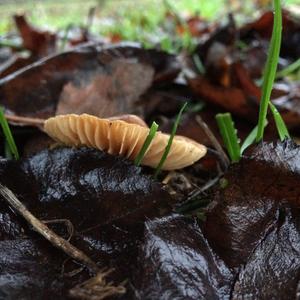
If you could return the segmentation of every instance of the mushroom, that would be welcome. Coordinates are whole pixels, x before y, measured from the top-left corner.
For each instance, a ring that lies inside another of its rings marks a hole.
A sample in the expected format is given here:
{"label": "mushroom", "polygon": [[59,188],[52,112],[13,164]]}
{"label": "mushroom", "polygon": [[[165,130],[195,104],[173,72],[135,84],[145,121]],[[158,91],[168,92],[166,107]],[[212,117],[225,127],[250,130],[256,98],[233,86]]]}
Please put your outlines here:
{"label": "mushroom", "polygon": [[[54,116],[46,120],[44,124],[44,131],[55,140],[63,144],[71,146],[86,146],[96,148],[107,152],[113,155],[119,155],[124,156],[129,159],[134,160],[143,146],[145,140],[149,133],[149,128],[135,123],[130,123],[120,120],[103,119],[87,114],[78,115],[72,114]],[[206,154],[206,147],[192,140],[182,136],[175,136],[172,143],[170,151],[162,169],[169,170],[179,169],[193,164]],[[141,164],[155,168],[158,164],[164,152],[170,136],[161,132],[157,132],[146,152]]]}

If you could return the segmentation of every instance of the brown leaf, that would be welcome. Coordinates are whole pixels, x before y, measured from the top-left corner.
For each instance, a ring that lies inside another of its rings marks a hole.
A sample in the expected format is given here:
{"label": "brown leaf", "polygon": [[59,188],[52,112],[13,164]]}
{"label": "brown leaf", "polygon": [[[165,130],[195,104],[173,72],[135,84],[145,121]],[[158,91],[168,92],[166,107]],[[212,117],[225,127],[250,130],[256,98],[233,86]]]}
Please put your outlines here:
{"label": "brown leaf", "polygon": [[[287,10],[283,10],[282,17],[283,29],[281,52],[282,57],[288,57],[294,59],[298,59],[300,55],[300,48],[298,47],[300,39],[300,32],[299,34],[300,26],[300,22],[299,18],[295,17]],[[257,40],[257,36],[264,39],[270,40],[272,32],[273,22],[273,11],[267,11],[261,15],[258,19],[241,27],[239,31],[240,39],[249,42],[249,40]]]}
{"label": "brown leaf", "polygon": [[42,57],[54,53],[56,49],[56,34],[51,33],[47,31],[41,31],[31,26],[27,21],[24,15],[15,15],[14,18],[17,28],[22,38],[23,42],[23,47],[31,52],[33,56]]}
{"label": "brown leaf", "polygon": [[296,185],[299,180],[299,174],[300,166],[299,159],[300,147],[296,146],[292,141],[289,140],[282,143],[278,142],[270,143],[265,142],[256,147],[252,148],[240,163],[232,165],[225,177],[227,182],[227,186],[215,192],[213,197],[213,201],[206,215],[207,219],[203,227],[206,237],[213,248],[228,265],[233,268],[237,268],[246,263],[251,254],[272,228],[276,228],[276,224],[279,224],[278,215],[280,209],[286,206],[291,207],[299,206],[299,190]]}
{"label": "brown leaf", "polygon": [[192,90],[205,101],[218,106],[222,108],[226,111],[228,111],[240,116],[244,117],[248,120],[254,120],[257,114],[257,101],[253,101],[253,98],[247,96],[241,88],[235,87],[227,87],[219,86],[210,82],[203,76],[199,76],[192,79],[188,79],[188,82]]}
{"label": "brown leaf", "polygon": [[0,78],[3,78],[7,76],[28,65],[32,64],[35,60],[33,57],[22,58],[21,56],[15,55],[8,60],[0,66]]}
{"label": "brown leaf", "polygon": [[113,46],[83,46],[76,49],[43,59],[0,80],[0,102],[11,114],[41,118],[46,118],[54,115],[57,109],[58,113],[67,112],[86,112],[97,115],[101,112],[107,116],[123,113],[131,113],[137,110],[135,102],[141,94],[145,92],[152,83],[171,80],[178,74],[179,66],[174,56],[154,50],[145,50],[131,44],[120,44]]}
{"label": "brown leaf", "polygon": [[[140,169],[129,162],[93,149],[86,149],[59,148],[40,152],[27,159],[17,161],[1,159],[0,164],[0,181],[14,191],[32,213],[42,220],[64,219],[71,223],[75,229],[70,242],[99,264],[99,268],[108,267],[114,267],[116,271],[112,275],[116,282],[120,282],[130,277],[132,273],[132,266],[137,260],[137,249],[143,234],[144,222],[163,215],[171,209],[168,203],[171,199],[167,192],[163,190],[161,184],[152,180],[149,176],[142,174]],[[81,267],[71,262],[62,252],[58,251],[49,243],[39,237],[4,201],[0,201],[0,269],[6,272],[0,272],[0,293],[11,299],[69,299],[68,294],[69,289],[89,278],[89,274],[84,270],[73,276],[67,276],[68,270],[73,271]],[[64,224],[52,224],[60,236],[68,238]],[[133,299],[127,296],[123,299]]]}
{"label": "brown leaf", "polygon": [[116,59],[105,66],[110,73],[110,77],[105,73],[94,76],[90,83],[85,84],[86,79],[84,74],[77,76],[76,81],[80,83],[77,85],[70,82],[63,86],[56,111],[56,115],[63,114],[74,113],[78,114],[83,113],[87,113],[103,117],[110,117],[117,114],[128,113],[139,113],[136,109],[135,104],[141,94],[151,86],[153,78],[154,72],[153,68],[148,65],[138,64],[129,60]]}
{"label": "brown leaf", "polygon": [[289,141],[268,143],[264,142],[252,148],[238,164],[232,165],[229,171],[225,176],[226,184],[223,188],[214,191],[211,205],[206,215],[206,220],[203,224],[204,235],[212,248],[236,274],[236,278],[233,283],[232,299],[241,299],[248,295],[252,299],[284,299],[295,298],[299,291],[300,257],[299,245],[300,241],[300,224],[299,220],[300,190],[298,186],[300,175],[300,147]]}

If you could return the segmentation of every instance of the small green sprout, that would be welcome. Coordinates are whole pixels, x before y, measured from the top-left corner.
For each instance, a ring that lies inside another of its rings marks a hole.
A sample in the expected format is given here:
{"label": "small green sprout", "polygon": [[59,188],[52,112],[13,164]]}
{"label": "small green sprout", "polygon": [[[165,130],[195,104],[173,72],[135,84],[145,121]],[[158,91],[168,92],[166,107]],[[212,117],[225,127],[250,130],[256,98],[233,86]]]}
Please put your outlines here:
{"label": "small green sprout", "polygon": [[285,68],[277,72],[276,77],[277,79],[280,78],[287,76],[292,73],[298,70],[299,68],[300,70],[300,58],[296,60],[296,61],[289,65]]}
{"label": "small green sprout", "polygon": [[159,174],[168,155],[171,148],[172,143],[177,130],[178,125],[180,121],[182,114],[185,109],[187,105],[187,102],[185,102],[180,111],[176,119],[172,129],[171,134],[164,152],[158,165],[155,171],[154,178],[157,178],[158,174]]}
{"label": "small green sprout", "polygon": [[286,138],[289,138],[290,136],[287,128],[280,114],[275,106],[270,101],[269,106],[271,111],[273,115],[279,136],[281,141],[282,141]]}
{"label": "small green sprout", "polygon": [[154,138],[158,128],[159,127],[157,123],[155,122],[153,122],[150,128],[149,133],[145,140],[145,141],[140,151],[135,159],[134,164],[137,166],[139,166],[141,163],[151,143]]}
{"label": "small green sprout", "polygon": [[230,113],[225,113],[221,114],[217,114],[216,117],[217,122],[222,138],[227,149],[232,162],[237,162],[240,160],[241,154],[240,146],[237,134],[237,130],[235,129],[233,121]]}
{"label": "small green sprout", "polygon": [[14,139],[7,121],[4,114],[4,110],[3,107],[0,107],[0,121],[3,132],[6,139],[7,145],[9,147],[6,147],[6,153],[9,154],[7,153],[9,150],[15,159],[19,159],[19,155]]}
{"label": "small green sprout", "polygon": [[192,58],[193,58],[193,61],[196,67],[198,72],[200,73],[198,74],[204,75],[206,71],[204,66],[199,56],[200,55],[194,54]]}
{"label": "small green sprout", "polygon": [[[241,156],[245,150],[251,145],[254,143],[257,135],[258,126],[255,126],[253,129],[246,138],[241,146]],[[268,124],[268,122],[266,119],[265,122],[265,128]]]}

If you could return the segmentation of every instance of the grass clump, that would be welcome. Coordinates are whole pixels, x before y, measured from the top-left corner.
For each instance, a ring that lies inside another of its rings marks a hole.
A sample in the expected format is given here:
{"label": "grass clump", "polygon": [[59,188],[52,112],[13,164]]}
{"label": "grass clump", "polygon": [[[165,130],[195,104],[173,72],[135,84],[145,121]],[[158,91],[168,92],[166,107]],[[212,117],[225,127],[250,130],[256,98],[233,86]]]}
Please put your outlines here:
{"label": "grass clump", "polygon": [[[241,147],[237,136],[237,132],[235,128],[230,114],[218,114],[216,117],[219,128],[224,142],[232,162],[238,162],[242,154],[245,149],[255,142],[260,142],[263,138],[265,128],[268,123],[267,119],[268,107],[272,113],[280,139],[281,141],[290,136],[286,126],[280,114],[274,105],[271,103],[270,98],[275,78],[279,75],[276,74],[280,51],[282,32],[282,14],[280,0],[274,0],[274,18],[272,35],[263,77],[262,91],[262,95],[259,112],[258,123],[256,127],[252,130]],[[296,64],[293,68],[298,66]]]}

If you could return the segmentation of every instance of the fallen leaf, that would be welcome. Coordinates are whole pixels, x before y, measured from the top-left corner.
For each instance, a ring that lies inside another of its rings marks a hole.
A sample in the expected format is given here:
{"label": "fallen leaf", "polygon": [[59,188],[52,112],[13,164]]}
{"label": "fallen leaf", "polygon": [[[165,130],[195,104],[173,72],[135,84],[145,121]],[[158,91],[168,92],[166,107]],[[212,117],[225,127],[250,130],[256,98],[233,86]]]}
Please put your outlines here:
{"label": "fallen leaf", "polygon": [[97,115],[101,113],[102,117],[125,113],[131,113],[138,110],[135,102],[141,94],[143,94],[152,83],[171,80],[179,73],[178,63],[174,56],[154,50],[145,50],[133,45],[120,44],[113,46],[83,46],[76,49],[43,59],[12,74],[0,80],[0,102],[9,113],[21,116],[44,118],[53,116],[58,108],[58,113],[69,112],[86,112]]}
{"label": "fallen leaf", "polygon": [[80,84],[76,84],[69,82],[63,87],[56,110],[56,115],[72,113],[78,114],[85,113],[92,114],[103,117],[110,117],[114,115],[128,112],[137,114],[138,110],[135,111],[134,103],[138,100],[140,95],[149,88],[152,83],[154,72],[153,68],[147,65],[139,64],[122,59],[116,59],[106,65],[107,70],[104,74],[94,75],[92,80],[86,84],[86,74],[77,74],[76,80]]}
{"label": "fallen leaf", "polygon": [[[84,148],[79,149],[63,148],[41,151],[27,159],[16,161],[1,159],[0,164],[0,181],[12,190],[34,215],[44,221],[49,220],[64,219],[73,224],[74,233],[71,237],[71,243],[90,256],[102,267],[114,267],[113,279],[118,282],[125,280],[131,273],[130,265],[136,261],[137,246],[143,233],[144,221],[163,215],[171,210],[168,203],[172,201],[167,192],[163,190],[161,184],[152,180],[149,176],[142,174],[140,168],[123,159],[111,156],[96,150]],[[70,277],[63,273],[63,267],[66,272],[79,268],[71,262],[66,260],[66,256],[36,234],[24,221],[11,210],[5,202],[1,200],[0,207],[0,247],[2,255],[0,261],[0,293],[7,298],[21,298],[25,299],[58,297],[60,299],[66,299],[70,288],[77,284],[81,283],[90,276],[85,270]],[[53,225],[59,234],[68,238],[64,224],[57,223]]]}
{"label": "fallen leaf", "polygon": [[41,31],[31,26],[27,21],[24,15],[15,15],[14,20],[23,42],[23,47],[31,52],[32,55],[36,57],[43,57],[52,54],[56,51],[56,34],[45,31]]}
{"label": "fallen leaf", "polygon": [[[283,30],[282,39],[281,54],[282,56],[294,59],[298,59],[300,55],[299,45],[300,37],[299,28],[300,30],[300,23],[299,18],[292,16],[291,12],[284,9],[282,13],[283,17]],[[269,40],[271,36],[272,32],[273,22],[273,11],[268,11],[264,13],[256,20],[243,26],[239,29],[239,33],[240,39],[249,42],[249,40],[257,39],[257,37]]]}
{"label": "fallen leaf", "polygon": [[139,298],[160,299],[227,299],[230,293],[233,276],[231,272],[221,260],[213,253],[199,228],[197,222],[177,215],[174,215],[146,222],[144,235],[145,239],[139,253],[138,269],[134,286]]}
{"label": "fallen leaf", "polygon": [[[299,181],[300,163],[299,159],[300,147],[296,146],[290,139],[282,143],[278,142],[270,143],[264,142],[251,148],[244,158],[237,164],[233,164],[225,177],[227,186],[218,190],[214,194],[211,206],[206,215],[207,219],[203,224],[204,235],[208,240],[210,245],[229,267],[238,269],[241,266],[246,264],[254,251],[260,247],[271,231],[279,229],[282,224],[280,217],[281,211],[292,210],[299,205],[299,190],[296,183]],[[277,280],[275,277],[268,280]],[[283,261],[288,256],[283,256]]]}

